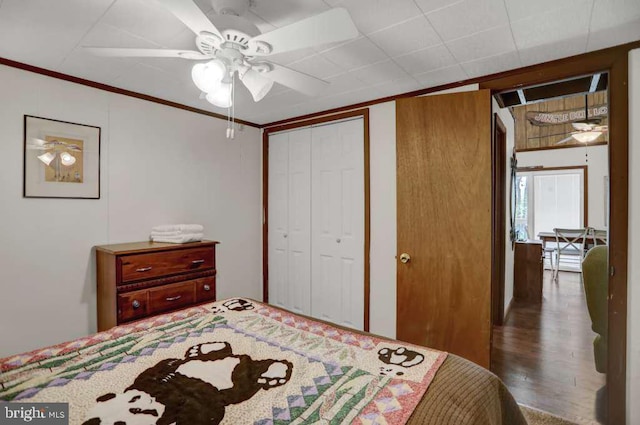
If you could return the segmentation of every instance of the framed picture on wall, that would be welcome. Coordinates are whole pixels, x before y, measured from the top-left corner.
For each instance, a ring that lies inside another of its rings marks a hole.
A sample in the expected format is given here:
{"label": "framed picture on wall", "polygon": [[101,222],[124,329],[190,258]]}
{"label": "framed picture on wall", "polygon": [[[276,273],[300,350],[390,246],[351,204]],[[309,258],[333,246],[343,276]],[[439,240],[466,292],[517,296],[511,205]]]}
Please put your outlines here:
{"label": "framed picture on wall", "polygon": [[28,198],[100,199],[100,141],[101,131],[100,127],[25,115],[24,120],[24,151],[23,196]]}

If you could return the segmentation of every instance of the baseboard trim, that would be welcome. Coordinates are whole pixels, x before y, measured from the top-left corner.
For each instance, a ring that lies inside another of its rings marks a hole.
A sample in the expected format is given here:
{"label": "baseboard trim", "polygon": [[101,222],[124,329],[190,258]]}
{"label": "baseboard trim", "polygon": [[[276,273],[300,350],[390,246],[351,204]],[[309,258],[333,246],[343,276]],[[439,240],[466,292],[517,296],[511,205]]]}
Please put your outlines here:
{"label": "baseboard trim", "polygon": [[504,317],[502,323],[504,324],[507,320],[508,316],[510,312],[514,301],[514,297],[512,297],[505,311]]}

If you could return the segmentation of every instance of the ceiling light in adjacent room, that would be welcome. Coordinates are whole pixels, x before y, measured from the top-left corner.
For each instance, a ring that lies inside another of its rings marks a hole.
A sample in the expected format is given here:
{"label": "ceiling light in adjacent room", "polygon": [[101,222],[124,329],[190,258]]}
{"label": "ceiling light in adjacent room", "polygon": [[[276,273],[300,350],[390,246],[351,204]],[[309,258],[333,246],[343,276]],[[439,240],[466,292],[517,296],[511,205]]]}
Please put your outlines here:
{"label": "ceiling light in adjacent room", "polygon": [[572,135],[573,138],[582,143],[589,143],[594,141],[603,134],[601,133],[603,132],[595,131],[581,131],[583,132],[578,132]]}
{"label": "ceiling light in adjacent room", "polygon": [[232,83],[220,83],[218,88],[214,91],[210,92],[206,95],[206,100],[216,106],[223,108],[227,108],[231,107],[232,103],[231,95],[232,93]]}
{"label": "ceiling light in adjacent room", "polygon": [[220,85],[223,79],[227,74],[227,67],[220,61],[215,59],[205,63],[199,63],[193,66],[192,71],[192,78],[195,84],[202,92],[209,93],[216,91]]}

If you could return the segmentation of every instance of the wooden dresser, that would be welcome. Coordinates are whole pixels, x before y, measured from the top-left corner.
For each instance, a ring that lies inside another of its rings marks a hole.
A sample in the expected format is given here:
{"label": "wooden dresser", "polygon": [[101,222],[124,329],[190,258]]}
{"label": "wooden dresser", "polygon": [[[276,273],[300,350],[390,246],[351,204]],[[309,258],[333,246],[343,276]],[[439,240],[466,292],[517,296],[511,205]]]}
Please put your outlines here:
{"label": "wooden dresser", "polygon": [[139,242],[96,246],[98,331],[103,331],[124,323],[197,304],[215,300],[216,278],[215,241],[204,241],[195,243],[177,244],[150,242]]}
{"label": "wooden dresser", "polygon": [[543,250],[542,241],[532,240],[516,242],[515,246],[514,261],[514,300],[523,301],[533,303],[540,303],[542,299],[543,273]]}

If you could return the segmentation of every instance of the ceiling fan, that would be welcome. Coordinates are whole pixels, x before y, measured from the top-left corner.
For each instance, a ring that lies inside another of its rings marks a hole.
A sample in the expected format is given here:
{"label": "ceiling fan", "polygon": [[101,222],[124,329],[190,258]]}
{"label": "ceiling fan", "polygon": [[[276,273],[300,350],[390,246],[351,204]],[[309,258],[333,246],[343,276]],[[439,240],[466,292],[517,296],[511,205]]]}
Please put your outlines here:
{"label": "ceiling fan", "polygon": [[249,8],[251,0],[210,0],[217,15],[210,20],[192,0],[150,0],[166,8],[196,34],[195,43],[198,50],[186,50],[86,47],[85,49],[96,55],[116,57],[167,57],[198,61],[192,68],[192,80],[209,102],[218,107],[230,108],[233,103],[235,73],[250,92],[255,102],[260,101],[270,90],[275,82],[308,95],[316,95],[329,84],[325,81],[269,61],[267,56],[320,45],[356,38],[359,33],[346,9],[334,8],[319,14],[263,34],[257,27],[244,16]]}
{"label": "ceiling fan", "polygon": [[608,131],[608,125],[600,125],[601,121],[601,118],[588,118],[588,98],[585,94],[585,104],[584,119],[571,123],[574,130],[568,137],[556,143],[556,145],[567,143],[572,140],[576,140],[579,142],[587,144],[596,140],[604,133]]}

